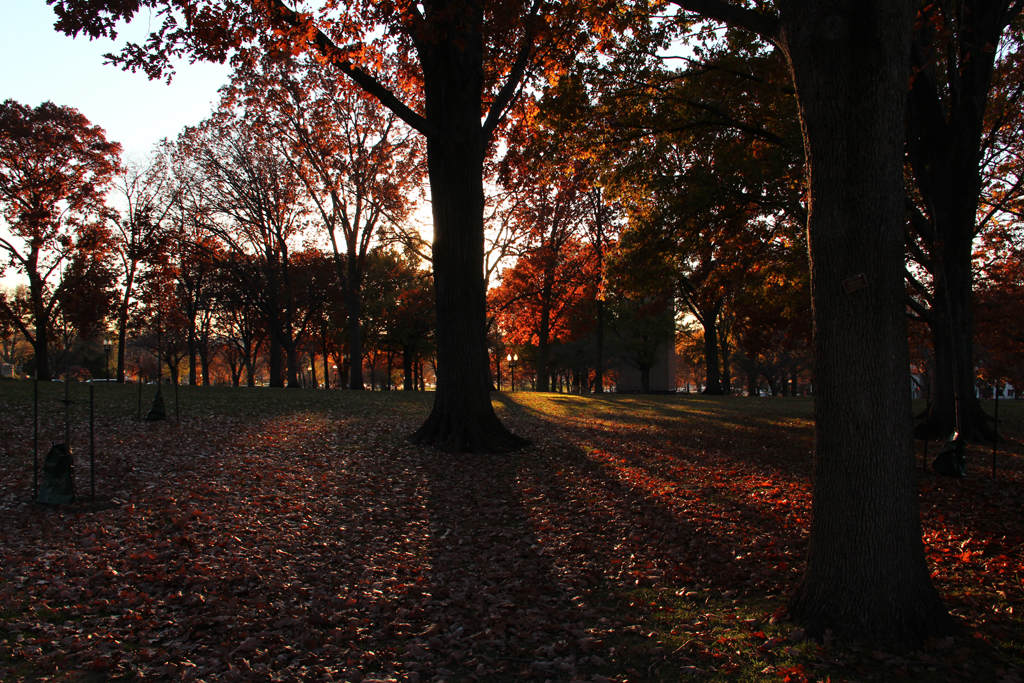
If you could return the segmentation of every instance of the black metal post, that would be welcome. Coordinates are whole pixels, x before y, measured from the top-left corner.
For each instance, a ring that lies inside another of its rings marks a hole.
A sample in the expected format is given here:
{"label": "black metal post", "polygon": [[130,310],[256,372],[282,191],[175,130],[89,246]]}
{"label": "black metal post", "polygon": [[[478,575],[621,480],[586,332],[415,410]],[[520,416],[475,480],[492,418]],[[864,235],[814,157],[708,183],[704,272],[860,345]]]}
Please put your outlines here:
{"label": "black metal post", "polygon": [[94,406],[94,385],[90,382],[89,390],[90,410],[90,468],[91,490],[91,498],[93,503],[96,503],[95,482],[95,450],[94,427],[94,419],[95,415]]}
{"label": "black metal post", "polygon": [[999,388],[997,384],[995,391],[994,426],[992,457],[992,477],[996,478],[997,456],[998,427]]}
{"label": "black metal post", "polygon": [[36,369],[34,381],[34,429],[33,433],[34,455],[34,487],[33,500],[38,497],[39,462],[38,455],[38,369]]}
{"label": "black metal post", "polygon": [[179,398],[178,387],[181,379],[174,379],[175,399],[175,411],[176,423],[180,423]]}
{"label": "black metal post", "polygon": [[63,401],[65,408],[65,440],[64,442],[68,453],[71,454],[70,439],[70,405],[71,403],[69,395],[69,375],[67,371],[65,373],[65,396]]}
{"label": "black metal post", "polygon": [[157,317],[157,333],[158,339],[157,362],[158,369],[157,386],[157,391],[159,394],[162,382],[162,321],[161,312],[158,308]]}
{"label": "black metal post", "polygon": [[137,420],[141,422],[142,389],[142,381],[141,366],[140,368],[137,377],[138,384],[139,388],[138,395],[138,409]]}
{"label": "black metal post", "polygon": [[70,442],[70,405],[73,403],[70,398],[70,393],[69,368],[65,370],[65,396],[62,402],[65,408],[65,442],[64,440],[65,451],[71,460],[71,475],[72,493],[71,502],[77,502],[77,498],[76,485],[74,471],[74,460],[73,453]]}

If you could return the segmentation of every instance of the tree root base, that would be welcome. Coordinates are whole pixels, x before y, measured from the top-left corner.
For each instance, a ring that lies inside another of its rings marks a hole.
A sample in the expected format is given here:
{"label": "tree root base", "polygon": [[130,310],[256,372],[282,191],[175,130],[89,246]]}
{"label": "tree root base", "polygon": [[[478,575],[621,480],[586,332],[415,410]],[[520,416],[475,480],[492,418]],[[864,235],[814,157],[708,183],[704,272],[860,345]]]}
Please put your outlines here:
{"label": "tree root base", "polygon": [[496,416],[480,416],[452,415],[450,411],[440,409],[436,406],[421,428],[408,437],[411,443],[423,446],[431,446],[449,454],[461,454],[465,453],[484,454],[506,453],[522,449],[532,444],[529,440],[514,434],[501,423]]}

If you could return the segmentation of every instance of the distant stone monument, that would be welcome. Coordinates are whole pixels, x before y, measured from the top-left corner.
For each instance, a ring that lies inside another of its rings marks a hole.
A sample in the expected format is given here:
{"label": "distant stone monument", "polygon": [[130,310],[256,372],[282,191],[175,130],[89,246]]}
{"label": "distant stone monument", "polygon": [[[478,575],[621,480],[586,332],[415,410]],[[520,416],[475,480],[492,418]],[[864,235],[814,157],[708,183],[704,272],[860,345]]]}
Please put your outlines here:
{"label": "distant stone monument", "polygon": [[[656,354],[657,361],[650,371],[650,392],[660,394],[676,392],[676,357],[673,339],[658,343]],[[640,370],[625,360],[620,358],[617,367],[617,393],[640,393],[642,389],[642,378]]]}
{"label": "distant stone monument", "polygon": [[42,472],[42,481],[37,496],[37,502],[48,504],[69,504],[75,502],[73,459],[65,444],[58,443],[52,445],[45,459]]}
{"label": "distant stone monument", "polygon": [[166,419],[166,412],[161,389],[159,383],[158,385],[157,392],[154,398],[152,407],[146,416],[146,421],[160,421]]}

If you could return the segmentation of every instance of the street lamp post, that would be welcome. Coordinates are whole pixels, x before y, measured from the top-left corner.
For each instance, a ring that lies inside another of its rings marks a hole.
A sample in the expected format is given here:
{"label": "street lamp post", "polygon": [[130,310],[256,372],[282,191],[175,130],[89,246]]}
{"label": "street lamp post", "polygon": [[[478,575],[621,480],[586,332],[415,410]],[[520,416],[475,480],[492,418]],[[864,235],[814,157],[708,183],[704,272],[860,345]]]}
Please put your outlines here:
{"label": "street lamp post", "polygon": [[518,360],[518,354],[508,354],[507,357],[511,373],[511,391],[514,392],[515,390],[515,372],[516,364]]}
{"label": "street lamp post", "polygon": [[105,380],[109,380],[109,359],[110,351],[112,344],[109,339],[104,339],[103,343],[105,351]]}

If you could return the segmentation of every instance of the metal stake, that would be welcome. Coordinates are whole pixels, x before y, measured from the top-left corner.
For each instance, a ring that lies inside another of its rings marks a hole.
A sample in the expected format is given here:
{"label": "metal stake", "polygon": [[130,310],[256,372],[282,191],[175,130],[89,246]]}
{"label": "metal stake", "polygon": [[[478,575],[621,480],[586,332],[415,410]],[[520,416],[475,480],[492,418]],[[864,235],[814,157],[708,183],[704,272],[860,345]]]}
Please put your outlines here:
{"label": "metal stake", "polygon": [[65,377],[65,396],[63,401],[65,408],[65,440],[64,442],[68,452],[71,453],[70,440],[70,406],[71,402],[69,396],[69,386],[70,388],[68,372],[66,370]]}
{"label": "metal stake", "polygon": [[90,408],[90,466],[91,488],[91,498],[94,505],[96,501],[95,484],[95,450],[94,427],[95,418],[94,403],[94,385],[90,382],[89,390]]}
{"label": "metal stake", "polygon": [[38,456],[38,369],[36,369],[34,381],[34,434],[33,438],[34,450],[34,490],[33,499],[38,498],[39,461]]}
{"label": "metal stake", "polygon": [[993,448],[992,450],[992,477],[996,478],[997,453],[998,431],[998,417],[999,395],[999,389],[996,385],[995,395],[994,420]]}

